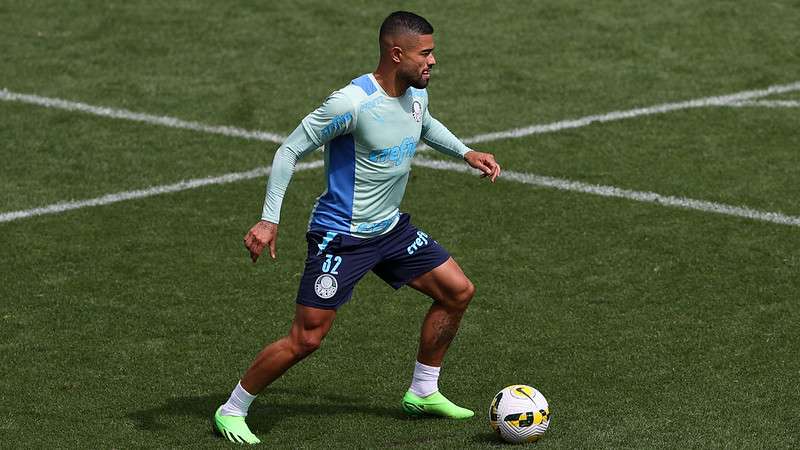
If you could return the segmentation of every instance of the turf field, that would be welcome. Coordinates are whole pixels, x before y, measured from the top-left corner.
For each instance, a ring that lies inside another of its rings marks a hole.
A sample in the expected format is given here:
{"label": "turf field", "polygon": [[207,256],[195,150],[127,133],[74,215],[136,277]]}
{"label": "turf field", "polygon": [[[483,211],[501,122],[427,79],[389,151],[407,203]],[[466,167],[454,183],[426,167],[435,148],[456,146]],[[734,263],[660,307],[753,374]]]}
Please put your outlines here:
{"label": "turf field", "polygon": [[[462,138],[510,130],[473,146],[494,153],[508,174],[495,185],[434,161],[458,162],[429,152],[419,153],[403,206],[418,224],[449,249],[478,287],[477,294],[445,363],[440,384],[445,394],[479,413],[467,422],[404,419],[398,405],[410,379],[425,299],[408,288],[395,292],[370,274],[341,313],[321,350],[262,393],[248,421],[267,444],[276,448],[476,448],[500,446],[484,417],[493,394],[510,383],[537,386],[550,401],[553,420],[538,448],[787,448],[800,446],[800,332],[800,70],[800,1],[457,1],[385,3],[372,2],[36,1],[2,0],[0,8],[0,132],[0,448],[227,448],[210,433],[209,418],[259,349],[288,330],[305,251],[304,233],[310,208],[324,186],[320,167],[297,171],[284,203],[277,261],[250,262],[240,240],[261,212],[265,176],[245,173],[271,163],[277,137],[243,135],[246,130],[285,135],[332,90],[375,67],[377,27],[385,15],[401,6],[426,16],[435,27],[437,65],[429,89],[432,113]],[[205,179],[235,173],[235,180]],[[197,179],[201,187],[174,184]],[[72,210],[52,206],[73,200]]]}

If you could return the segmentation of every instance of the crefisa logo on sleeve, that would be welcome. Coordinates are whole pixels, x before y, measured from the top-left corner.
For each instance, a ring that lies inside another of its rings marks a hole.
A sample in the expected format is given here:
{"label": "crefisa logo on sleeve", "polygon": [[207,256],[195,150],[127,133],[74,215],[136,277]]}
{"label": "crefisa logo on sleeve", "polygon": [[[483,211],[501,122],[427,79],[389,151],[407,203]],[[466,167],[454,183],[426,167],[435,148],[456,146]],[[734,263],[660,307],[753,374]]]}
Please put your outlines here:
{"label": "crefisa logo on sleeve", "polygon": [[331,121],[327,126],[322,129],[321,134],[324,138],[332,135],[336,131],[347,126],[348,121],[352,121],[353,118],[352,113],[348,112],[347,113],[333,117]]}

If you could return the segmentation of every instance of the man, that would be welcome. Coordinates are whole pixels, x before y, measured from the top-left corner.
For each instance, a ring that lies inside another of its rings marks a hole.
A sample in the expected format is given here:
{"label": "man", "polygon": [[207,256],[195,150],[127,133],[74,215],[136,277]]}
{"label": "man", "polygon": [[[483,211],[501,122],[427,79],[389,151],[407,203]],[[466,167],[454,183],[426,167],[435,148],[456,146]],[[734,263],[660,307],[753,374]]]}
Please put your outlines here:
{"label": "man", "polygon": [[494,182],[501,170],[493,155],[470,150],[428,112],[427,86],[434,63],[433,27],[423,17],[403,11],[390,14],[379,29],[380,59],[377,70],[354,79],[351,84],[331,94],[322,106],[304,118],[275,154],[261,220],[243,239],[254,263],[266,247],[275,260],[280,207],[297,160],[324,144],[327,190],[319,197],[311,215],[308,233],[308,255],[297,298],[294,320],[288,335],[263,348],[228,399],[215,413],[215,429],[232,442],[260,443],[243,420],[254,397],[296,363],[317,349],[332,325],[338,308],[348,301],[355,285],[370,269],[397,290],[406,284],[434,299],[423,322],[416,363],[410,388],[402,400],[403,411],[411,415],[433,415],[459,419],[470,418],[474,413],[451,402],[438,392],[438,377],[441,364],[475,289],[458,265],[438,243],[410,223],[410,216],[398,212],[419,138],[440,152],[463,159]]}

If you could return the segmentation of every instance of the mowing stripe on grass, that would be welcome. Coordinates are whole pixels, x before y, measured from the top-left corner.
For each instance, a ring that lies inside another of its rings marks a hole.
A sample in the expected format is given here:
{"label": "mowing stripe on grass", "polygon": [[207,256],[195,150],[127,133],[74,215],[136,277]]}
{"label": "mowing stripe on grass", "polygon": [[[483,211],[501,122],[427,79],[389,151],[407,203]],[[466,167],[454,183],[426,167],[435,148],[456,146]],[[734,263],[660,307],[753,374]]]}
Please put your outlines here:
{"label": "mowing stripe on grass", "polygon": [[0,100],[20,102],[50,108],[87,113],[105,117],[128,120],[169,127],[203,132],[247,139],[279,143],[283,142],[285,136],[270,132],[260,131],[254,131],[228,126],[216,126],[165,116],[159,116],[125,110],[92,105],[55,98],[44,97],[35,95],[15,93],[5,90],[0,90]]}
{"label": "mowing stripe on grass", "polygon": [[[764,211],[683,197],[667,196],[652,192],[628,190],[612,186],[596,185],[581,182],[526,173],[510,171],[503,171],[502,178],[526,184],[556,189],[609,197],[621,198],[640,202],[651,203],[672,207],[702,211],[740,217],[786,225],[800,226],[800,217],[784,215],[780,213]],[[446,161],[418,158],[414,160],[414,165],[434,169],[470,173],[478,173],[465,164]]]}
{"label": "mowing stripe on grass", "polygon": [[[0,214],[0,223],[41,215],[52,214],[94,206],[106,205],[127,200],[138,199],[157,195],[193,189],[205,186],[223,184],[263,177],[270,173],[271,167],[260,167],[249,171],[230,173],[220,176],[195,179],[181,181],[173,184],[156,186],[143,189],[114,193],[91,199],[55,203],[44,207],[8,212]],[[307,170],[321,167],[325,164],[323,160],[311,161],[313,162],[300,163],[296,165],[295,171]]]}
{"label": "mowing stripe on grass", "polygon": [[800,90],[800,81],[789,84],[771,86],[765,89],[746,91],[728,95],[708,97],[680,102],[662,104],[649,107],[610,112],[605,114],[588,116],[576,119],[560,121],[547,124],[537,125],[477,135],[464,139],[463,142],[467,144],[486,142],[510,138],[519,138],[530,135],[559,131],[564,129],[579,128],[598,122],[607,122],[686,109],[714,106],[728,106],[734,103],[784,93]]}

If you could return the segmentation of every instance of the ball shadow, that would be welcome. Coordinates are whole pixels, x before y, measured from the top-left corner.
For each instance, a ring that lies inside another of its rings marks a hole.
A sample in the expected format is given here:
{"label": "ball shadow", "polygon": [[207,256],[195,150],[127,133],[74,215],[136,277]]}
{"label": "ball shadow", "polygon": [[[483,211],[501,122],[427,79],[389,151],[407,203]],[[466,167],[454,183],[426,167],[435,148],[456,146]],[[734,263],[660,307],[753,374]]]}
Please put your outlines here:
{"label": "ball shadow", "polygon": [[502,440],[496,433],[488,432],[482,432],[474,435],[471,439],[472,442],[489,446],[505,447],[511,445],[512,445]]}

